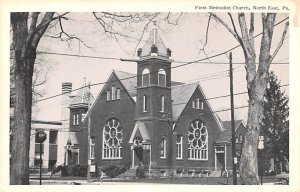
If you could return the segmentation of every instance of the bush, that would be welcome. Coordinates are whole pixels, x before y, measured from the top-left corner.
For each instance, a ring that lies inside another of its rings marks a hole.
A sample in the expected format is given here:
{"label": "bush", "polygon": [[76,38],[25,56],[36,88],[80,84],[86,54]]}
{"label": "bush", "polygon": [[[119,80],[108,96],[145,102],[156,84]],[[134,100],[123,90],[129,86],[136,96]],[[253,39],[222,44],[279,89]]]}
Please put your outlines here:
{"label": "bush", "polygon": [[127,170],[126,169],[125,167],[111,166],[107,166],[109,167],[106,167],[102,169],[105,174],[111,178],[114,178],[123,173]]}
{"label": "bush", "polygon": [[66,165],[62,167],[61,171],[61,175],[64,176],[73,176],[86,177],[87,173],[87,166],[85,165],[86,166],[80,165]]}

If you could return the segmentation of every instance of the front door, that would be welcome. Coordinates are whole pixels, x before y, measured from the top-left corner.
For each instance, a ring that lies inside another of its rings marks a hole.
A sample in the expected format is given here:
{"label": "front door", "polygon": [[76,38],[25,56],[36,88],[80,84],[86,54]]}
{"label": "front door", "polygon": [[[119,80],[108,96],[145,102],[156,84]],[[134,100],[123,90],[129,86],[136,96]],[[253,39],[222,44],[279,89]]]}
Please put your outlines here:
{"label": "front door", "polygon": [[144,163],[143,158],[144,154],[143,156],[143,150],[142,146],[136,146],[135,148],[134,146],[134,151],[135,155],[137,158],[136,157],[137,161],[137,164],[141,163],[140,162]]}
{"label": "front door", "polygon": [[219,170],[223,170],[225,167],[224,157],[224,153],[219,153],[215,154],[217,155],[217,169]]}

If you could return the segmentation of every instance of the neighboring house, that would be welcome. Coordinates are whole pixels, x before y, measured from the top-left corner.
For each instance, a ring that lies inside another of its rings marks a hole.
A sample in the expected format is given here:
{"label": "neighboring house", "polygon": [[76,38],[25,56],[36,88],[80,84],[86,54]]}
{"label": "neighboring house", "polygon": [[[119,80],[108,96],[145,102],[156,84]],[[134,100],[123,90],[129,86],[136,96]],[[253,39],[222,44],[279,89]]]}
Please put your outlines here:
{"label": "neighboring house", "polygon": [[[51,171],[56,167],[57,163],[58,162],[63,161],[64,157],[58,156],[58,148],[60,147],[58,141],[59,132],[61,131],[62,124],[61,122],[51,121],[42,121],[32,120],[31,127],[30,143],[30,147],[29,158],[30,158],[29,165],[31,169],[34,168],[39,168],[40,162],[40,152],[41,150],[42,160],[42,168],[47,172]],[[43,142],[41,148],[40,145],[36,138],[36,133],[41,130],[46,133],[46,140]]]}
{"label": "neighboring house", "polygon": [[[186,84],[171,81],[171,51],[164,44],[156,29],[154,29],[142,49],[138,49],[137,74],[113,70],[101,91],[95,100],[91,97],[89,86],[84,83],[84,88],[79,91],[69,106],[70,110],[70,132],[67,147],[68,151],[67,164],[76,164],[87,165],[89,152],[92,164],[97,164],[99,168],[112,165],[123,166],[130,163],[133,168],[142,163],[153,171],[157,170],[178,173],[192,173],[202,170],[218,170],[232,168],[231,161],[231,136],[229,122],[222,122],[212,109],[199,83]],[[236,121],[236,135],[240,138],[239,133],[243,134],[245,128],[241,121]],[[90,115],[90,143],[88,143],[88,121]],[[87,150],[90,144],[90,151]]]}
{"label": "neighboring house", "polygon": [[[216,149],[215,147],[216,152],[215,161],[215,167],[218,167],[223,166],[229,169],[232,169],[232,146],[231,144],[232,140],[232,136],[231,121],[223,121],[223,125],[224,131],[220,134],[215,143]],[[244,124],[242,120],[239,120],[235,121],[235,139],[234,137],[236,153],[237,161],[237,169],[239,169],[239,164],[242,151],[242,147],[244,140],[244,136],[246,132],[246,129]]]}
{"label": "neighboring house", "polygon": [[68,107],[70,104],[72,97],[71,93],[72,87],[72,83],[64,82],[62,85],[61,115],[60,121],[52,121],[32,120],[31,125],[30,146],[29,157],[30,159],[29,164],[31,169],[39,168],[40,162],[40,145],[36,139],[36,133],[41,130],[45,132],[47,137],[43,144],[41,149],[42,151],[42,165],[43,171],[50,172],[56,167],[60,165],[65,164],[66,154],[65,148],[69,137],[69,121],[70,111]]}

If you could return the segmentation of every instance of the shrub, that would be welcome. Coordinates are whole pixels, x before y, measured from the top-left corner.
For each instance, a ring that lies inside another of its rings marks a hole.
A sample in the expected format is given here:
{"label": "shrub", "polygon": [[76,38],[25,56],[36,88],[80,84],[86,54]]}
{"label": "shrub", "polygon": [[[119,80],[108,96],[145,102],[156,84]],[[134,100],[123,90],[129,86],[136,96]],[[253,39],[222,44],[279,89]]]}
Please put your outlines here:
{"label": "shrub", "polygon": [[66,165],[62,167],[61,171],[61,175],[64,176],[73,176],[86,177],[87,173],[87,166],[85,165],[86,166],[80,165]]}
{"label": "shrub", "polygon": [[102,169],[105,174],[111,178],[114,178],[123,173],[126,171],[126,168],[122,167],[113,166],[109,166],[107,167],[106,167]]}

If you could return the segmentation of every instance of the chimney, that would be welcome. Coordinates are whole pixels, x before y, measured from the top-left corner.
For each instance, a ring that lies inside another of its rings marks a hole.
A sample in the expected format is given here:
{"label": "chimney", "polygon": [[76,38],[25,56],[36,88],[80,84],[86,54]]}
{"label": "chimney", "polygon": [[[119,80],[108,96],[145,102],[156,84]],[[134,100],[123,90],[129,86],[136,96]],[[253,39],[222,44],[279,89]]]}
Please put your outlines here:
{"label": "chimney", "polygon": [[70,96],[72,92],[72,83],[70,82],[63,82],[61,85],[62,90],[61,103],[61,120],[62,124],[61,131],[59,131],[58,136],[57,143],[58,141],[57,157],[57,161],[56,165],[60,165],[64,163],[65,161],[64,156],[65,158],[65,146],[69,138],[68,133],[70,125],[69,123],[70,115],[70,109],[68,108],[70,104],[71,100]]}
{"label": "chimney", "polygon": [[72,91],[72,83],[70,82],[63,82],[62,85],[62,93],[64,94],[68,93]]}

